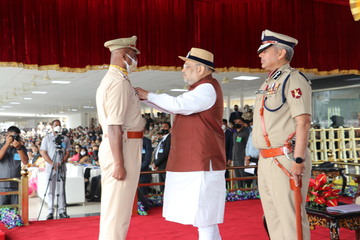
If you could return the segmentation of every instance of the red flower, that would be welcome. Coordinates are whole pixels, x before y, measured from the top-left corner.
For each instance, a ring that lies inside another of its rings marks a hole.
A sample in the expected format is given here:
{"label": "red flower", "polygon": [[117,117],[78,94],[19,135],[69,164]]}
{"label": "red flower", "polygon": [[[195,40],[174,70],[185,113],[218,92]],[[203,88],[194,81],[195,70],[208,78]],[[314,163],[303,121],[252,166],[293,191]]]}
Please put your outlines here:
{"label": "red flower", "polygon": [[314,202],[318,204],[319,205],[331,206],[335,206],[338,204],[338,200],[340,189],[335,189],[333,188],[333,184],[327,183],[327,178],[325,174],[320,174],[314,179],[310,179],[308,192],[307,199],[306,201],[310,202]]}
{"label": "red flower", "polygon": [[324,198],[325,197],[321,197],[317,196],[316,195],[315,202],[319,204],[324,204],[326,202]]}
{"label": "red flower", "polygon": [[329,206],[337,206],[338,204],[338,199],[328,199],[330,200],[326,200],[326,205]]}

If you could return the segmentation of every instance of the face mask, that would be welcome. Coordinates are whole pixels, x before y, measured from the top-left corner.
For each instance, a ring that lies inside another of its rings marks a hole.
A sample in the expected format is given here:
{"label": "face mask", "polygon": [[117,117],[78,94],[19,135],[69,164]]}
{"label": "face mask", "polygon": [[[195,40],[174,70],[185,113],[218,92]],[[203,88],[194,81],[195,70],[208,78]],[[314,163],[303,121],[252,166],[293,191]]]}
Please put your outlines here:
{"label": "face mask", "polygon": [[127,54],[126,54],[131,60],[132,62],[130,66],[127,62],[128,61],[124,61],[126,66],[126,69],[128,73],[129,75],[130,73],[135,71],[137,67],[137,61],[136,61]]}
{"label": "face mask", "polygon": [[153,128],[154,127],[149,127],[149,130],[152,130]]}
{"label": "face mask", "polygon": [[87,153],[85,151],[81,151],[80,153],[81,155],[85,155]]}
{"label": "face mask", "polygon": [[224,125],[222,125],[222,130],[225,130],[226,128],[226,126]]}
{"label": "face mask", "polygon": [[169,130],[163,129],[162,130],[162,134],[163,134],[165,135],[169,133]]}
{"label": "face mask", "polygon": [[60,133],[61,131],[61,127],[60,126],[56,126],[55,128],[54,126],[54,132],[56,133]]}
{"label": "face mask", "polygon": [[242,125],[240,124],[235,124],[235,128],[238,129],[242,128]]}

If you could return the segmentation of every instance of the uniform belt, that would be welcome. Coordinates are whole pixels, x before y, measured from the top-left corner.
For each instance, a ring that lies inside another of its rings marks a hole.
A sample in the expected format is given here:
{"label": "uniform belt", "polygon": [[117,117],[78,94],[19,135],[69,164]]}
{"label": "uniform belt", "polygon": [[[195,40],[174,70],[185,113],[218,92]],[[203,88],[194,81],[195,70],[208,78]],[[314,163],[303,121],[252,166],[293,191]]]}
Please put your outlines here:
{"label": "uniform belt", "polygon": [[269,158],[283,155],[287,154],[285,152],[287,149],[288,153],[292,152],[292,148],[291,150],[288,149],[284,146],[282,146],[282,147],[266,149],[261,149],[260,152],[261,156],[265,158]]}
{"label": "uniform belt", "polygon": [[132,132],[128,131],[127,134],[127,138],[135,138],[133,139],[139,138],[143,138],[143,131],[136,132]]}
{"label": "uniform belt", "polygon": [[[143,131],[135,132],[131,132],[130,131],[126,132],[127,134],[127,138],[130,139],[134,139],[143,138]],[[105,137],[108,137],[108,134],[105,134]]]}

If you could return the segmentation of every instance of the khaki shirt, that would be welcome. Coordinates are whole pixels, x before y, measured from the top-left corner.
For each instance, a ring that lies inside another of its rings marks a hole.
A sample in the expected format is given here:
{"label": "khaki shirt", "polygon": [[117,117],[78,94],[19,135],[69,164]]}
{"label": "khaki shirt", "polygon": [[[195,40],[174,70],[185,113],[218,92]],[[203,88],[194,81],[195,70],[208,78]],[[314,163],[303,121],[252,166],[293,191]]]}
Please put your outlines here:
{"label": "khaki shirt", "polygon": [[99,122],[102,126],[103,134],[108,134],[108,125],[122,125],[123,131],[143,131],[144,125],[144,121],[141,115],[140,101],[134,89],[126,75],[124,75],[121,71],[114,67],[110,67],[107,73],[102,80],[97,90],[96,100]]}
{"label": "khaki shirt", "polygon": [[274,73],[263,83],[261,87],[256,93],[256,99],[254,111],[253,134],[253,141],[254,147],[261,149],[265,149],[269,148],[266,143],[263,135],[262,122],[260,115],[260,110],[262,103],[262,98],[264,94],[267,98],[265,104],[268,109],[275,109],[281,106],[282,102],[282,94],[285,80],[290,73],[290,76],[285,86],[285,93],[286,101],[282,107],[276,111],[272,112],[264,109],[264,118],[266,130],[268,134],[271,145],[274,148],[283,146],[289,135],[295,131],[295,122],[294,118],[305,113],[311,115],[311,94],[312,92],[310,84],[297,70],[291,68],[289,64],[285,64]]}

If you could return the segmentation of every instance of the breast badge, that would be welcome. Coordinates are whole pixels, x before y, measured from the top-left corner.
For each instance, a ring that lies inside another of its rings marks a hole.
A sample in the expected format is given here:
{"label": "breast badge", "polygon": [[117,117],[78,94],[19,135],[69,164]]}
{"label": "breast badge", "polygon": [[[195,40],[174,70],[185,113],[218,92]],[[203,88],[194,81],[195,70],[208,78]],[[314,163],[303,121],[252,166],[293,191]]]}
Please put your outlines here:
{"label": "breast badge", "polygon": [[291,91],[293,98],[296,98],[297,99],[301,97],[302,96],[302,92],[300,88],[296,88],[298,89],[295,89]]}

